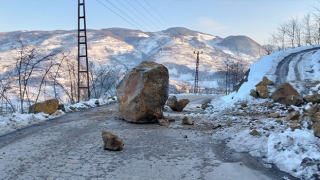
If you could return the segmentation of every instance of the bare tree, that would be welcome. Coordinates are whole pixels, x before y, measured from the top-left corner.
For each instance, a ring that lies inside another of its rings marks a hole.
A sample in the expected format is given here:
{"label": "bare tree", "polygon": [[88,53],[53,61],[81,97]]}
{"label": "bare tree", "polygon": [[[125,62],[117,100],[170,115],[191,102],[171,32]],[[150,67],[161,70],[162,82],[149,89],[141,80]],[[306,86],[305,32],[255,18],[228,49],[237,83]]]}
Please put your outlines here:
{"label": "bare tree", "polygon": [[[270,36],[271,34],[271,39],[270,39],[272,47],[272,50],[270,50],[271,52],[280,51],[281,51],[281,45],[279,43],[279,38],[278,38],[276,33],[271,33]],[[274,49],[276,46],[276,50]]]}
{"label": "bare tree", "polygon": [[297,46],[298,47],[299,47],[303,44],[301,44],[301,39],[302,27],[300,23],[298,22],[297,26],[296,27],[296,34],[295,39]]}
{"label": "bare tree", "polygon": [[314,42],[314,44],[320,44],[320,20],[316,20],[314,24],[313,23],[312,33],[312,35],[313,33],[312,38]]}
{"label": "bare tree", "polygon": [[[0,79],[0,98],[3,103],[4,100],[4,103],[6,106],[9,105],[11,109],[11,112],[16,112],[16,110],[12,103],[9,94],[8,96],[8,92],[12,89],[11,84],[15,83],[13,82],[14,81],[9,79],[3,80],[5,79]],[[6,114],[7,112],[7,107],[6,109]],[[0,107],[3,108],[3,106]]]}
{"label": "bare tree", "polygon": [[90,89],[93,98],[99,98],[101,97],[106,93],[110,94],[108,95],[115,94],[115,90],[116,86],[121,80],[124,76],[128,70],[128,69],[125,65],[121,65],[113,63],[106,64],[100,63],[97,65],[91,62],[89,65]]}
{"label": "bare tree", "polygon": [[312,45],[311,34],[312,30],[311,19],[310,13],[309,13],[305,15],[302,20],[303,34],[303,38],[306,45]]}
{"label": "bare tree", "polygon": [[53,61],[51,60],[49,65],[45,68],[43,73],[42,76],[40,84],[38,90],[37,96],[35,102],[36,104],[38,101],[39,97],[41,93],[42,87],[44,83],[47,76],[51,69],[54,65]]}
{"label": "bare tree", "polygon": [[282,23],[278,28],[278,39],[280,40],[281,44],[281,49],[282,51],[285,50],[285,37],[287,33],[286,23]]}
{"label": "bare tree", "polygon": [[57,91],[57,87],[61,86],[57,84],[58,80],[57,78],[62,77],[61,73],[62,75],[61,69],[64,67],[62,66],[65,59],[69,57],[70,53],[70,51],[68,52],[62,51],[62,52],[61,56],[62,55],[61,59],[59,63],[56,63],[56,69],[54,69],[54,70],[50,75],[51,79],[53,80],[53,84],[54,96],[56,99],[59,99]]}
{"label": "bare tree", "polygon": [[30,100],[28,90],[29,83],[32,77],[33,73],[41,69],[41,65],[40,64],[49,60],[56,55],[57,52],[52,52],[48,54],[45,55],[40,53],[33,47],[28,47],[27,44],[20,40],[19,41],[20,47],[16,49],[18,54],[18,55],[15,61],[15,69],[17,73],[18,77],[19,99],[20,99],[21,113],[24,113],[24,102],[27,100],[30,106]]}
{"label": "bare tree", "polygon": [[298,27],[298,17],[295,18],[291,17],[291,18],[286,24],[286,33],[289,38],[291,43],[291,47],[293,48],[295,47],[294,43],[296,39]]}

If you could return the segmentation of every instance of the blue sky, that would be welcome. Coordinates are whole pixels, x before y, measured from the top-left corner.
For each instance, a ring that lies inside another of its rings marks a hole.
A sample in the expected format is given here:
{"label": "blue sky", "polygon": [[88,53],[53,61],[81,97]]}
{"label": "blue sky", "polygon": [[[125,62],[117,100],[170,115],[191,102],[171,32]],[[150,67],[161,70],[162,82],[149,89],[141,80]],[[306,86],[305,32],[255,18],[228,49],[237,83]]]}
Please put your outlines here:
{"label": "blue sky", "polygon": [[[301,17],[308,12],[312,10],[312,5],[320,7],[320,3],[315,0],[148,0],[149,4],[155,8],[173,27],[184,27],[206,33],[223,37],[231,35],[245,35],[260,43],[266,41],[269,36],[277,27],[281,23],[293,16],[297,16]],[[0,5],[0,32],[4,32],[20,30],[54,30],[61,29],[66,30],[77,29],[77,0],[1,0]],[[171,27],[143,0],[127,0],[142,13],[154,22],[155,26],[143,17],[124,0],[108,0],[123,11],[149,31],[163,29]],[[86,0],[87,28],[94,29],[117,27],[137,29],[100,4],[97,0]],[[105,0],[98,0],[112,9],[133,23],[132,21],[116,9]],[[119,1],[147,23],[151,28],[146,25],[124,8],[118,1]],[[145,11],[136,1],[143,5],[146,9],[162,23],[164,27]],[[141,26],[135,25],[142,30]]]}

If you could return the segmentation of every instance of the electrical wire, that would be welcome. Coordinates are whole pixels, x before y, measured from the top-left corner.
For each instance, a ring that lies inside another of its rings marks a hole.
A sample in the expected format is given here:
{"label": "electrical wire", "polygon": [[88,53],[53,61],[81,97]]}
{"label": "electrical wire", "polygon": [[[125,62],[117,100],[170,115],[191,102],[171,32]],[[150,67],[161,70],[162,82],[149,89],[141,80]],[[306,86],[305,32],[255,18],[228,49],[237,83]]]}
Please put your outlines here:
{"label": "electrical wire", "polygon": [[155,24],[148,18],[143,14],[129,2],[126,0],[125,1],[129,4],[138,12],[145,18],[155,26],[161,31],[162,31],[161,28],[160,28]]}
{"label": "electrical wire", "polygon": [[136,0],[135,0],[143,9],[155,19],[157,20],[155,21],[158,21],[166,30],[166,27],[159,21],[158,20],[158,19],[151,14],[146,8],[143,8],[145,7],[141,4]]}
{"label": "electrical wire", "polygon": [[122,3],[118,0],[117,0],[118,2],[119,3],[130,12],[134,15],[141,21],[151,29],[154,31],[157,31],[155,30],[150,26],[148,25],[150,24],[148,24],[139,17],[133,12]]}
{"label": "electrical wire", "polygon": [[136,28],[141,31],[140,29],[126,19],[124,18],[120,15],[114,11],[104,4],[98,0],[95,1],[97,1],[105,7],[114,13],[127,22]]}
{"label": "electrical wire", "polygon": [[146,30],[144,31],[149,31],[141,25],[130,17],[125,13],[113,4],[108,0],[106,0],[107,2],[111,4],[111,5],[117,9],[130,19],[141,27],[142,27],[142,29]]}
{"label": "electrical wire", "polygon": [[[144,1],[160,16],[169,26],[169,27],[173,27],[159,12],[152,6],[151,5],[151,4],[147,2],[147,0]],[[176,32],[182,36],[183,35],[179,33],[181,32],[179,32],[174,28],[173,28]]]}

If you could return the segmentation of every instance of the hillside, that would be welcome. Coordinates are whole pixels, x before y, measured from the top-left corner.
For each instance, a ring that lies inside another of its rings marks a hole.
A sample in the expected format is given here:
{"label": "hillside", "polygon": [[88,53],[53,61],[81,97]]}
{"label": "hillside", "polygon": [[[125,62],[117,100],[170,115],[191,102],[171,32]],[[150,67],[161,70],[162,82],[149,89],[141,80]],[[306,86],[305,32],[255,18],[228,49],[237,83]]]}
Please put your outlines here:
{"label": "hillside", "polygon": [[[169,68],[171,85],[175,84],[179,90],[179,84],[193,85],[194,77],[195,61],[196,57],[193,53],[192,49],[196,49],[205,53],[200,56],[200,63],[199,86],[203,88],[222,88],[224,84],[217,72],[222,69],[225,65],[224,61],[235,61],[240,60],[248,67],[262,56],[266,54],[264,48],[246,36],[231,36],[224,38],[195,31],[184,28],[179,27],[157,32],[144,32],[137,30],[118,28],[112,28],[97,30],[88,30],[88,52],[90,61],[96,64],[100,62],[113,63],[121,66],[125,66],[130,69],[143,61],[153,61],[164,64]],[[20,31],[0,33],[0,68],[4,70],[3,72],[11,71],[13,67],[13,60],[16,52],[15,48],[19,47],[18,39],[22,40],[35,48],[40,52],[50,52],[62,48],[66,51],[70,51],[70,56],[76,59],[77,53],[77,30],[68,31],[60,30],[55,31]]]}

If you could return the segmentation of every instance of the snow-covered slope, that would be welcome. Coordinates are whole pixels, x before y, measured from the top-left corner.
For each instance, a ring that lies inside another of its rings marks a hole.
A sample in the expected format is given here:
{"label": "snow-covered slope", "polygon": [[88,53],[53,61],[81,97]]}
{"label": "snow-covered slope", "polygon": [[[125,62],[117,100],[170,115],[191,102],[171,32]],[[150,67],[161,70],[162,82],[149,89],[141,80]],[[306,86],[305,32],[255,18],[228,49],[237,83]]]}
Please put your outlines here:
{"label": "snow-covered slope", "polygon": [[[171,82],[181,82],[193,85],[196,54],[194,54],[192,48],[204,52],[200,57],[200,77],[199,87],[212,87],[215,83],[217,87],[225,84],[219,81],[220,77],[215,73],[221,69],[223,65],[223,61],[233,61],[240,59],[249,66],[254,62],[258,60],[261,55],[265,55],[265,49],[249,38],[244,36],[240,38],[229,38],[224,39],[219,37],[183,28],[171,28],[163,31],[155,32],[143,32],[138,30],[134,30],[119,28],[110,28],[99,30],[88,30],[88,53],[91,61],[95,63],[105,61],[119,64],[131,68],[137,65],[143,61],[153,61],[164,64],[169,68]],[[56,31],[20,31],[0,33],[0,68],[5,70],[2,72],[9,71],[12,67],[12,60],[15,56],[15,52],[14,48],[19,47],[17,40],[22,40],[35,47],[41,52],[49,52],[61,48],[71,52],[71,56],[76,60],[77,50],[77,31],[73,30],[69,31],[58,30]]]}
{"label": "snow-covered slope", "polygon": [[[278,52],[264,57],[260,60],[254,63],[250,68],[250,72],[248,78],[248,82],[244,82],[237,92],[234,92],[229,95],[224,97],[225,102],[232,102],[253,100],[254,99],[250,94],[250,89],[255,89],[255,85],[259,83],[262,79],[264,75],[265,76],[276,83],[277,77],[276,73],[278,64],[286,57],[294,53],[310,49],[314,49],[320,47],[319,45],[315,46],[309,46],[299,47],[291,50],[283,51]],[[319,81],[320,75],[319,71],[320,69],[319,58],[320,60],[320,50],[312,50],[304,55],[302,59],[297,58],[292,60],[289,66],[289,70],[286,79],[299,93],[304,92],[305,84],[301,85],[301,82],[305,82],[307,81],[310,83],[314,82],[317,83],[312,86],[314,87],[310,87],[310,92],[306,92],[303,95],[311,94],[311,90],[318,90],[317,81]],[[295,68],[299,68],[297,70],[301,75],[301,79],[297,80]]]}
{"label": "snow-covered slope", "polygon": [[261,46],[250,38],[245,36],[228,36],[219,43],[218,45],[229,48],[230,50],[237,51],[253,56],[260,54],[262,55],[264,50]]}
{"label": "snow-covered slope", "polygon": [[[302,127],[295,129],[290,128],[295,122],[283,120],[288,114],[287,106],[275,103],[270,98],[264,99],[255,99],[250,94],[250,89],[256,89],[255,85],[259,83],[264,76],[275,82],[275,86],[268,86],[270,96],[278,84],[289,82],[300,94],[305,95],[318,93],[320,74],[320,45],[300,47],[266,56],[252,65],[246,82],[242,84],[238,91],[225,96],[213,99],[211,104],[214,108],[208,109],[208,116],[217,117],[218,123],[229,122],[233,122],[232,126],[221,131],[221,132],[228,140],[227,146],[228,146],[240,152],[248,152],[253,156],[261,157],[265,163],[265,167],[270,168],[274,165],[278,167],[281,171],[285,171],[298,178],[312,180],[319,179],[320,174],[319,170],[320,148],[320,139],[316,136],[305,119],[301,115],[298,124]],[[313,105],[312,103],[304,104],[299,107],[291,105],[294,110],[298,111],[302,114]],[[271,113],[279,113],[279,118],[272,118],[268,116]],[[253,130],[261,133],[259,137],[252,134]],[[239,103],[245,103],[247,107],[242,107]],[[285,177],[282,179],[289,179]]]}

